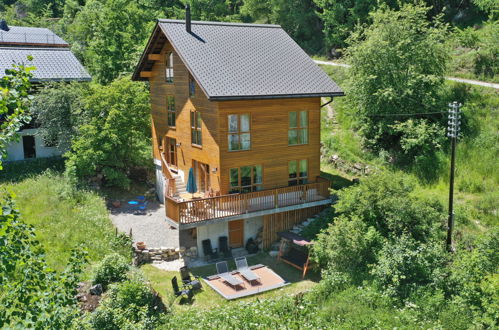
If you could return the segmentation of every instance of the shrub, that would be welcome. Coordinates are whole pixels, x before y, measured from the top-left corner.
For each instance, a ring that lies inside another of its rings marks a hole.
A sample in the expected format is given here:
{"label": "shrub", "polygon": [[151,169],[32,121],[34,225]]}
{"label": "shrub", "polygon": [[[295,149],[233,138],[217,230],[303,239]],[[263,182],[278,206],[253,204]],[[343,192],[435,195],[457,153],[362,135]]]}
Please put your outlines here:
{"label": "shrub", "polygon": [[107,255],[97,266],[94,273],[93,282],[95,284],[101,284],[105,287],[112,283],[122,281],[126,279],[130,266],[126,258],[116,253]]}

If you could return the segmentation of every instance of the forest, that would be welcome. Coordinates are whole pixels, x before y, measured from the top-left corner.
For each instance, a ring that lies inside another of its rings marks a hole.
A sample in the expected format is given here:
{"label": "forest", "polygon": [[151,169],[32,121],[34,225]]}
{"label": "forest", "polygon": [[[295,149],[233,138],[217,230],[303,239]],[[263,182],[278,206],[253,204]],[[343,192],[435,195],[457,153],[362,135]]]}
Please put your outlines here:
{"label": "forest", "polygon": [[[71,49],[93,77],[92,83],[53,83],[32,94],[29,61],[14,66],[0,82],[0,153],[5,154],[5,145],[15,137],[15,132],[32,118],[39,122],[41,135],[69,151],[61,158],[20,164],[0,163],[0,327],[97,329],[376,328],[491,329],[499,324],[499,166],[499,96],[496,89],[447,81],[448,76],[491,82],[499,82],[499,2],[492,0],[436,1],[262,0],[3,0],[0,4],[0,17],[10,25],[48,27],[72,45]],[[348,64],[352,67],[321,66],[346,93],[321,110],[321,170],[332,182],[338,202],[305,234],[316,242],[311,253],[319,269],[317,284],[298,294],[237,302],[189,312],[158,301],[153,281],[146,270],[132,266],[128,236],[115,234],[104,204],[107,190],[132,191],[144,172],[152,171],[149,94],[147,85],[130,79],[157,18],[183,19],[185,3],[190,3],[194,20],[279,24],[312,58]],[[446,136],[448,103],[462,102],[462,125],[457,147],[455,228],[451,252],[446,244],[450,141]],[[93,313],[82,312],[74,297],[80,281],[105,283],[105,298]]]}

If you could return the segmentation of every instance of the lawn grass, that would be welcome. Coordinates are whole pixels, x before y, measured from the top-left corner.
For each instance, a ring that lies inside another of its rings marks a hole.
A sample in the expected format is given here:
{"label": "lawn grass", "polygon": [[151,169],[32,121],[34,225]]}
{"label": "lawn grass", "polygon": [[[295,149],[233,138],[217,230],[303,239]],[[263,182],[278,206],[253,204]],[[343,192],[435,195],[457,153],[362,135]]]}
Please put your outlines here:
{"label": "lawn grass", "polygon": [[[171,280],[174,276],[180,277],[179,272],[163,271],[149,264],[145,264],[141,268],[146,277],[150,282],[152,286],[161,296],[165,305],[169,306],[176,312],[181,313],[198,309],[209,309],[230,304],[235,302],[226,300],[205,283],[202,281],[203,289],[195,294],[192,304],[181,304],[180,298],[175,299],[172,291]],[[315,286],[321,278],[314,272],[309,272],[304,280],[301,279],[301,271],[298,270],[282,262],[278,262],[275,258],[271,257],[267,254],[263,252],[248,258],[248,265],[262,264],[266,265],[282,277],[286,281],[290,282],[290,285],[275,290],[269,291],[256,295],[242,298],[234,301],[250,301],[255,299],[268,298],[277,298],[284,295],[291,295],[308,290]],[[191,269],[191,274],[196,277],[204,277],[216,274],[216,269],[214,264]],[[229,262],[229,269],[236,269],[233,260]]]}
{"label": "lawn grass", "polygon": [[23,221],[34,226],[36,236],[44,248],[49,266],[58,271],[64,270],[72,249],[82,246],[88,250],[89,264],[84,275],[88,278],[90,271],[90,265],[101,260],[107,254],[115,251],[126,255],[130,253],[121,244],[115,244],[115,230],[109,218],[104,200],[94,192],[74,190],[66,179],[60,174],[49,171],[43,174],[29,178],[17,183],[6,183],[0,184],[1,194],[14,193],[16,206],[20,210]]}

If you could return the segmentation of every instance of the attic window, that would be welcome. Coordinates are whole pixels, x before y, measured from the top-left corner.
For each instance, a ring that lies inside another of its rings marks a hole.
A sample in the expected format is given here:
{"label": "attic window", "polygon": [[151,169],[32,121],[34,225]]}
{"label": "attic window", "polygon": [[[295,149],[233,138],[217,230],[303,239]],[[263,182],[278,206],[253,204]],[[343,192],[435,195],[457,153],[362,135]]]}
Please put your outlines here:
{"label": "attic window", "polygon": [[189,76],[189,95],[190,97],[194,97],[195,93],[195,82],[192,76],[190,74]]}
{"label": "attic window", "polygon": [[168,83],[173,83],[174,78],[173,63],[173,52],[169,52],[167,55],[166,62],[165,81]]}

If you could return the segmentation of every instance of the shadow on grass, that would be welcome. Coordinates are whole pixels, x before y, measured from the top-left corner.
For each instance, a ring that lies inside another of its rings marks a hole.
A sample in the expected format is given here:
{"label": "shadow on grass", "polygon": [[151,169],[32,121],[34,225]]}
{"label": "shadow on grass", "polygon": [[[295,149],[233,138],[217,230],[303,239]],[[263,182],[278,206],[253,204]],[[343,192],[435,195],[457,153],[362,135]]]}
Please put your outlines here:
{"label": "shadow on grass", "polygon": [[343,176],[326,172],[322,171],[320,176],[329,180],[332,182],[332,188],[336,190],[339,190],[350,186],[354,184],[351,180]]}
{"label": "shadow on grass", "polygon": [[7,183],[5,182],[16,183],[31,177],[41,174],[47,170],[51,170],[56,172],[60,172],[64,171],[64,159],[61,157],[50,157],[48,158],[39,158],[26,160],[7,162],[3,163],[3,170],[0,171],[0,183]]}

